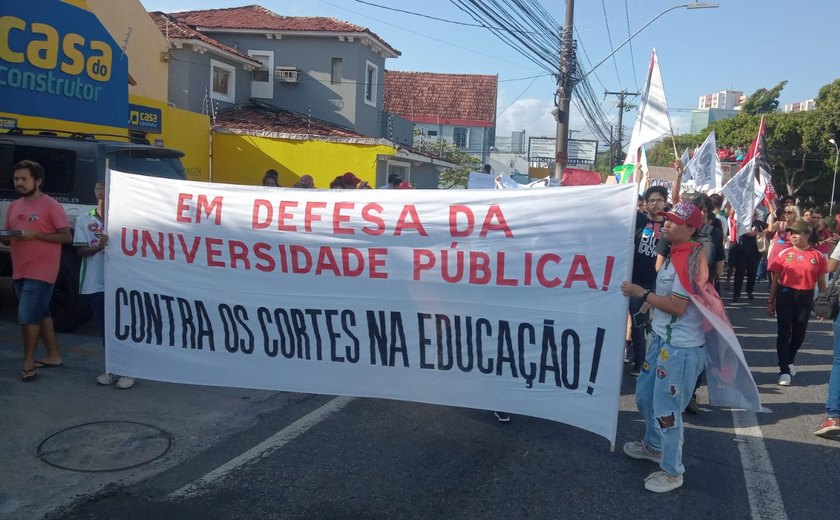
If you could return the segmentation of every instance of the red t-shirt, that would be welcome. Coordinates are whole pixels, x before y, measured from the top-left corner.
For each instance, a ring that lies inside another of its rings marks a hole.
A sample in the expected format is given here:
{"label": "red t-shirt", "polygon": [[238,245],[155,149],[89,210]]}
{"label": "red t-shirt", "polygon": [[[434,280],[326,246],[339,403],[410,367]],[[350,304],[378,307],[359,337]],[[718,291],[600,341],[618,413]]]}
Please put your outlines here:
{"label": "red t-shirt", "polygon": [[[61,244],[35,240],[12,240],[10,247],[13,266],[13,279],[28,278],[55,284],[60,265]],[[6,216],[6,225],[7,229],[54,233],[61,228],[69,228],[67,217],[63,207],[49,195],[43,194],[34,200],[20,199],[16,200],[9,206]]]}
{"label": "red t-shirt", "polygon": [[814,249],[798,250],[792,246],[783,250],[772,258],[767,268],[769,272],[779,273],[779,285],[799,290],[810,290],[814,288],[818,277],[827,272],[827,263],[823,254]]}

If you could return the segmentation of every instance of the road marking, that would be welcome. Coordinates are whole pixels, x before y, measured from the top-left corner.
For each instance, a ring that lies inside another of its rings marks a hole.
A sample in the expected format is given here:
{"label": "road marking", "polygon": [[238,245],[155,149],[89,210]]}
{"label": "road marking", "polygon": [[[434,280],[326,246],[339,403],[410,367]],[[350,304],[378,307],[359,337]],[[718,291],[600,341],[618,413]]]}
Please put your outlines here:
{"label": "road marking", "polygon": [[317,409],[302,417],[276,433],[269,438],[233,459],[211,471],[205,475],[169,494],[169,498],[184,498],[200,494],[204,488],[223,477],[232,471],[246,464],[265,457],[298,437],[334,413],[340,410],[354,399],[351,397],[341,396],[333,399]]}
{"label": "road marking", "polygon": [[739,442],[738,446],[753,520],[787,520],[787,516],[770,458],[763,439],[763,435],[757,420],[756,414],[752,412],[732,410],[735,433],[737,438],[746,439],[746,442]]}

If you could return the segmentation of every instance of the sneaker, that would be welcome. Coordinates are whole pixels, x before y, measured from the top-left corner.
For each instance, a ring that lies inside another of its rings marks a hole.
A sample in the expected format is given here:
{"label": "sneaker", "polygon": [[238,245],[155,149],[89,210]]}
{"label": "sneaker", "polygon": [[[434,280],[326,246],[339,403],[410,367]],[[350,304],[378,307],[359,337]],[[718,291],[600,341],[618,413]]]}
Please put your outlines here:
{"label": "sneaker", "polygon": [[115,379],[113,375],[114,374],[106,373],[97,377],[97,383],[101,385],[108,385],[112,384],[115,380]]}
{"label": "sneaker", "polygon": [[641,460],[646,460],[657,463],[661,463],[661,454],[655,452],[647,448],[644,442],[636,441],[633,441],[623,444],[623,452],[628,456],[634,459]]}
{"label": "sneaker", "polygon": [[778,381],[778,385],[781,386],[790,386],[791,382],[791,375],[789,374],[784,373],[782,374],[781,374]]}
{"label": "sneaker", "polygon": [[645,478],[645,489],[652,492],[659,493],[663,493],[671,491],[680,487],[683,485],[683,476],[679,475],[673,476],[663,471],[657,471]]}
{"label": "sneaker", "polygon": [[133,386],[135,382],[135,378],[125,376],[121,376],[117,381],[115,386],[119,389],[127,389]]}
{"label": "sneaker", "polygon": [[818,436],[829,437],[836,434],[840,433],[840,417],[836,417],[832,418],[826,418],[824,422],[821,425],[819,429],[813,433]]}
{"label": "sneaker", "polygon": [[789,366],[789,370],[791,377],[795,377],[797,374],[797,369],[794,364],[790,364]]}
{"label": "sneaker", "polygon": [[693,395],[685,409],[685,413],[686,412],[692,415],[696,415],[700,412],[698,400],[696,395],[697,394]]}

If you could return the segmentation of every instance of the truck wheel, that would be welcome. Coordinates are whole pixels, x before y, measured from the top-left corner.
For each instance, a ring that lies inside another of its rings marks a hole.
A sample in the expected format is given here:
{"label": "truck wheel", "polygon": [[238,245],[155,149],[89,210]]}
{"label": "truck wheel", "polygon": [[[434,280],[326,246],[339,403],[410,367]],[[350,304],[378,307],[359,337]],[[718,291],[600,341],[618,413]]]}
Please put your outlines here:
{"label": "truck wheel", "polygon": [[54,288],[51,304],[51,313],[53,318],[55,330],[59,332],[70,332],[90,320],[90,312],[89,307],[83,296],[79,294],[78,278],[80,263],[77,254],[73,252],[69,254],[62,254],[60,270]]}

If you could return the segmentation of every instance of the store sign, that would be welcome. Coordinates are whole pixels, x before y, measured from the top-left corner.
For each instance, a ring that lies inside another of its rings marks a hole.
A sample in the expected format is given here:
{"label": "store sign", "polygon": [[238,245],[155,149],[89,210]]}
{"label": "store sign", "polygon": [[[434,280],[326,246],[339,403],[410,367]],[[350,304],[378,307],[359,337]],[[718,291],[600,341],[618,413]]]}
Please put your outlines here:
{"label": "store sign", "polygon": [[162,127],[162,110],[141,105],[129,104],[129,113],[128,128],[131,130],[136,130],[144,132],[161,133]]}
{"label": "store sign", "polygon": [[0,28],[0,110],[27,115],[119,127],[124,127],[128,90],[128,65],[127,58],[93,13],[59,0],[30,0],[26,2],[4,2]]}

